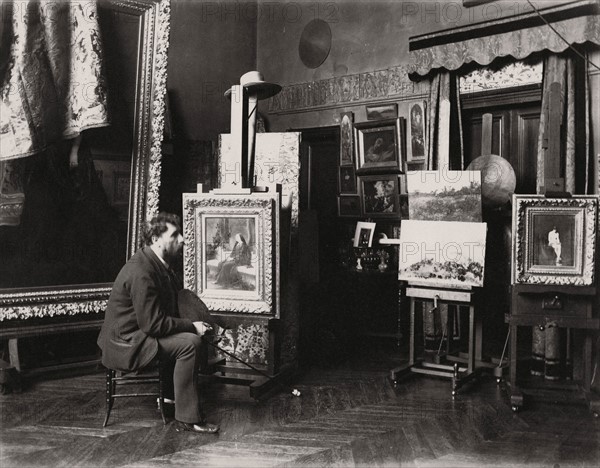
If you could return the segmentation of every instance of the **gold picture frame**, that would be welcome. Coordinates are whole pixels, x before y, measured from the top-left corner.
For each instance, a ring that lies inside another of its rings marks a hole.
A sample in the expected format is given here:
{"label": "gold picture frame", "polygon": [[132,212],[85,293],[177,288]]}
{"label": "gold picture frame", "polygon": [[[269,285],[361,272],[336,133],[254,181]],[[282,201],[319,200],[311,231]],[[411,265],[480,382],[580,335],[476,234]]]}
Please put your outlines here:
{"label": "gold picture frame", "polygon": [[521,195],[513,195],[513,255],[512,284],[570,285],[579,286],[593,285],[594,281],[598,203],[598,196],[579,196],[567,198],[547,198],[543,196]]}
{"label": "gold picture frame", "polygon": [[[183,228],[186,241],[184,248],[184,286],[195,292],[206,304],[211,311],[250,314],[259,314],[279,317],[279,212],[280,204],[278,194],[225,195],[186,193],[183,200],[184,224]],[[241,244],[246,244],[246,254],[241,254]]]}

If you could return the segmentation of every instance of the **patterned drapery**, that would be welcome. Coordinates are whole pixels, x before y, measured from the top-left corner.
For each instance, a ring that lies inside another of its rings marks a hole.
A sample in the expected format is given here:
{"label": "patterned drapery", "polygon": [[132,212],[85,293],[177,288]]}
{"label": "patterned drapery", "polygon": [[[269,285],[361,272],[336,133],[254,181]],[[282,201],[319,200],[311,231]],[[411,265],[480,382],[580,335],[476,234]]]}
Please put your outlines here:
{"label": "patterned drapery", "polygon": [[560,109],[561,121],[560,150],[561,164],[565,181],[565,191],[574,194],[585,194],[589,192],[590,146],[589,123],[589,110],[588,105],[577,105],[577,102],[589,103],[588,77],[586,72],[577,73],[577,64],[572,54],[549,54],[544,61],[544,67],[542,101],[542,107],[543,111],[540,116],[540,120],[537,155],[537,181],[538,193],[544,185],[545,162],[547,158],[544,140],[548,138],[546,127],[548,111],[550,89],[551,83],[559,83],[561,87],[561,98],[562,108]]}
{"label": "patterned drapery", "polygon": [[58,140],[76,137],[84,129],[108,125],[106,83],[102,71],[102,49],[95,1],[81,1],[57,2],[53,0],[22,0],[9,5],[12,18],[12,23],[5,23],[4,28],[12,28],[6,67],[0,71],[0,162],[28,156],[39,152]]}
{"label": "patterned drapery", "polygon": [[428,105],[428,154],[426,170],[464,170],[464,159],[462,139],[462,124],[460,116],[461,105],[458,79],[454,74],[446,71],[441,71],[432,77]]}
{"label": "patterned drapery", "polygon": [[435,69],[456,70],[468,63],[475,62],[481,65],[488,65],[498,57],[511,56],[518,60],[524,59],[535,52],[547,50],[557,53],[564,51],[572,44],[581,44],[589,41],[600,45],[600,15],[589,15],[553,22],[552,25],[567,42],[560,38],[548,25],[544,25],[460,41],[437,45],[409,52],[411,62],[409,66],[409,73],[424,76]]}

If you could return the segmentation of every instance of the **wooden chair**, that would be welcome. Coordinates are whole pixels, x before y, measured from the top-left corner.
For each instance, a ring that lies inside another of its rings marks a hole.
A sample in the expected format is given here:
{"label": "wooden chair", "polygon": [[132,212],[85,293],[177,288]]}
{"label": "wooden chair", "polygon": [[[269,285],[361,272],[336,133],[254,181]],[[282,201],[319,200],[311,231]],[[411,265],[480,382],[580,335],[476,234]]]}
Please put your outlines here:
{"label": "wooden chair", "polygon": [[[159,408],[164,425],[167,423],[164,408],[164,395],[163,366],[158,361],[158,371],[138,374],[134,373],[121,375],[115,370],[106,368],[106,412],[103,427],[107,425],[114,402],[115,398],[140,397],[158,397],[158,402]],[[128,385],[144,385],[149,384],[157,385],[157,390],[153,392],[141,392],[117,393],[118,387]]]}
{"label": "wooden chair", "polygon": [[[117,371],[112,369],[106,369],[106,413],[103,428],[107,425],[114,402],[115,398],[138,397],[158,397],[158,403],[163,423],[167,424],[164,408],[164,384],[163,375],[164,365],[157,359],[148,366],[140,371],[141,373],[134,372],[127,374],[119,375]],[[218,371],[220,366],[225,365],[225,359],[215,355],[204,341],[203,346],[202,359],[199,371],[201,375],[209,375]],[[128,385],[144,385],[147,384],[157,385],[156,391],[131,393],[117,393],[118,387]],[[153,371],[154,367],[158,369],[156,372]],[[146,373],[145,369],[149,369]]]}

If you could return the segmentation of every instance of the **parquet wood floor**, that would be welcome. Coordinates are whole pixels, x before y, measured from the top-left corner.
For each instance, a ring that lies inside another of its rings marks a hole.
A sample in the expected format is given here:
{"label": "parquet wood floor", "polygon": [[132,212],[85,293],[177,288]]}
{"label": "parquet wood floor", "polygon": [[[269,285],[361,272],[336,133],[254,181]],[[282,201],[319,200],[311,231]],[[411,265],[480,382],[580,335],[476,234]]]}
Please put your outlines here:
{"label": "parquet wood floor", "polygon": [[386,355],[376,354],[351,359],[334,369],[311,369],[300,375],[295,386],[303,393],[300,398],[281,393],[261,402],[249,399],[248,388],[207,382],[203,385],[203,399],[210,421],[221,424],[221,433],[216,436],[176,432],[173,422],[163,426],[154,400],[140,398],[116,401],[108,428],[102,428],[104,409],[104,373],[33,382],[22,394],[0,396],[0,467],[35,466],[113,466],[156,467],[168,465],[183,466],[279,467],[306,466],[412,466],[416,467],[495,466],[596,467],[600,465],[600,424],[583,405],[545,402],[535,402],[519,414],[512,413],[504,391],[492,378],[483,378],[452,399],[449,381],[417,375],[394,389],[387,380],[388,371],[399,363]]}

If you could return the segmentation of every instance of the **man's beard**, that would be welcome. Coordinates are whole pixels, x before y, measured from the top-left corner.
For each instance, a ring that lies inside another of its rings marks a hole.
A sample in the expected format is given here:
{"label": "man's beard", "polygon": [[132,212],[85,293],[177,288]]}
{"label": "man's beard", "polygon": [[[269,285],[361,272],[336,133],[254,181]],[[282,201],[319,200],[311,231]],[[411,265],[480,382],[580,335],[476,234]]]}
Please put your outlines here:
{"label": "man's beard", "polygon": [[165,257],[165,261],[170,264],[169,265],[173,266],[182,261],[183,257],[183,247],[181,247],[174,252],[168,251],[164,252]]}

